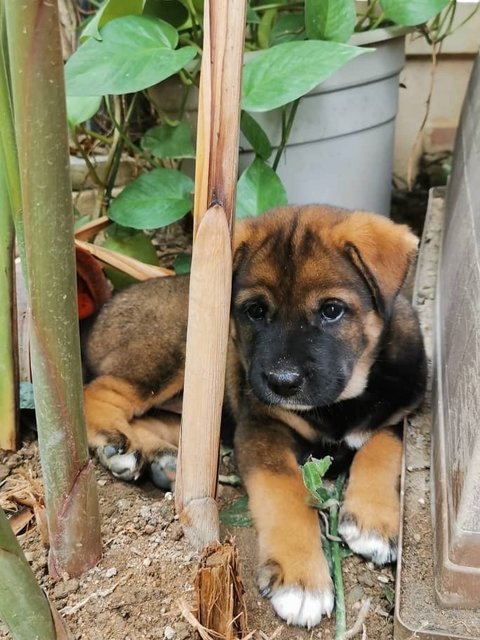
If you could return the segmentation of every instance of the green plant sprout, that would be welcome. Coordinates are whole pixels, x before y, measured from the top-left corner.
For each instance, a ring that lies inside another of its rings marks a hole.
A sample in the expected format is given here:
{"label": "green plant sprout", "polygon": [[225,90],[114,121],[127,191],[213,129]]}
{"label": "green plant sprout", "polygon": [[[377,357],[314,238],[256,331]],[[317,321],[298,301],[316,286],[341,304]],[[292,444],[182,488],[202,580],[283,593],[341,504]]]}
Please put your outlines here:
{"label": "green plant sprout", "polygon": [[[324,485],[323,478],[334,460],[329,455],[321,459],[310,458],[301,468],[304,483],[311,498],[311,506],[319,510],[325,527],[324,538],[324,549],[331,568],[335,592],[335,640],[341,640],[346,632],[346,613],[342,569],[342,559],[345,555],[345,545],[338,536],[339,507],[342,497],[346,478],[346,474],[339,475],[332,488],[328,488]],[[328,518],[323,512],[328,510]]]}

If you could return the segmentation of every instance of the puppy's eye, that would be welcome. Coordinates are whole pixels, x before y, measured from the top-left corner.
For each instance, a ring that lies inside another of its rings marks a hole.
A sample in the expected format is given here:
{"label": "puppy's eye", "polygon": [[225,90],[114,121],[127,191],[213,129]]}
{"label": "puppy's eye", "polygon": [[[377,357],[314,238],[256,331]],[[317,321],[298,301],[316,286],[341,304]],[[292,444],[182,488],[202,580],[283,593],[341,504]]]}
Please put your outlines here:
{"label": "puppy's eye", "polygon": [[244,311],[247,317],[254,322],[258,322],[264,320],[267,312],[267,308],[266,305],[260,302],[253,302],[248,304],[244,306]]}
{"label": "puppy's eye", "polygon": [[346,306],[343,302],[336,300],[328,300],[321,305],[320,310],[320,314],[322,319],[326,322],[331,323],[340,320],[343,316],[346,310]]}

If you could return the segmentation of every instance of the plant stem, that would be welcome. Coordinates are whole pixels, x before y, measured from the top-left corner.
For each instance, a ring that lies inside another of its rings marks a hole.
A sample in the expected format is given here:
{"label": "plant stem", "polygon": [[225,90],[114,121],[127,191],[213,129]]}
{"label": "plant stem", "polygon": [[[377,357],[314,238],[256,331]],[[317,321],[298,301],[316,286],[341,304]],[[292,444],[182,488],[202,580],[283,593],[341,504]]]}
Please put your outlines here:
{"label": "plant stem", "polygon": [[[341,640],[346,632],[346,612],[341,560],[341,551],[340,542],[334,541],[330,541],[331,548],[333,571],[333,576],[335,591],[335,640]],[[330,507],[330,532],[332,536],[338,536],[338,526],[339,506],[346,478],[345,474],[341,474],[337,479],[335,485],[335,493],[336,503]]]}
{"label": "plant stem", "polygon": [[273,170],[276,171],[278,167],[281,157],[286,146],[288,142],[293,124],[300,100],[300,98],[292,102],[287,122],[282,121],[282,128],[281,141],[276,153],[272,166]]}
{"label": "plant stem", "polygon": [[31,640],[33,635],[40,640],[55,640],[57,636],[48,601],[40,588],[2,509],[0,509],[0,617],[6,624],[15,640]]}
{"label": "plant stem", "polygon": [[[13,122],[9,95],[10,95],[3,47],[0,44],[0,299],[2,303],[0,307],[0,414],[2,418],[0,422],[0,449],[12,450],[16,448],[18,420],[18,373],[16,317],[15,303],[14,258],[15,241],[13,219],[13,206],[20,207],[20,192],[17,160],[14,143]],[[2,1],[0,5],[0,33],[4,37],[4,10]],[[9,198],[10,185],[13,192]],[[1,42],[5,42],[2,36]]]}
{"label": "plant stem", "polygon": [[[14,230],[4,171],[5,162],[0,162],[0,301],[0,348],[0,449],[12,450],[16,448],[18,417],[17,407],[18,403],[18,361],[16,357],[17,347],[16,342],[16,318],[14,285]],[[1,159],[4,153],[0,153]]]}
{"label": "plant stem", "polygon": [[98,562],[101,552],[100,527],[94,470],[88,455],[83,409],[79,335],[78,329],[73,221],[63,69],[57,3],[46,0],[5,0],[6,19],[23,209],[23,230],[25,241],[29,304],[32,316],[31,329],[32,372],[35,392],[37,425],[44,483],[50,541],[49,567],[55,578],[65,573],[75,577]]}

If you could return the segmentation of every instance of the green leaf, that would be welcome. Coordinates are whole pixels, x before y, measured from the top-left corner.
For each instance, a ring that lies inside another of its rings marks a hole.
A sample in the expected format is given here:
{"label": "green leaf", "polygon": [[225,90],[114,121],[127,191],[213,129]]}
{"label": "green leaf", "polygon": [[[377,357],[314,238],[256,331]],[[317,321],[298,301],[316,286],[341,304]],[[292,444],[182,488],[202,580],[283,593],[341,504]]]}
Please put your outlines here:
{"label": "green leaf", "polygon": [[125,16],[109,22],[101,29],[102,40],[88,39],[70,58],[65,65],[66,81],[66,91],[68,96],[117,95],[143,90],[167,78],[177,72],[196,56],[196,51],[192,46],[174,50],[178,40],[178,34],[172,26],[165,22],[150,16]]}
{"label": "green leaf", "polygon": [[308,38],[339,42],[347,42],[354,31],[356,19],[356,14],[355,3],[351,0],[305,0],[305,23],[306,33]]}
{"label": "green leaf", "polygon": [[257,155],[261,157],[264,160],[268,160],[272,152],[272,146],[264,130],[254,118],[247,111],[242,111],[240,124],[241,130],[245,137],[248,141]]}
{"label": "green leaf", "polygon": [[179,171],[171,169],[158,168],[142,175],[126,187],[111,204],[109,214],[110,218],[121,225],[138,229],[156,229],[167,225],[180,219],[192,209],[193,180]]}
{"label": "green leaf", "polygon": [[179,275],[186,274],[190,273],[191,269],[191,262],[192,258],[191,254],[179,253],[176,257],[174,263],[174,269],[176,274]]}
{"label": "green leaf", "polygon": [[[149,237],[142,232],[122,227],[116,224],[113,224],[108,227],[105,239],[102,246],[127,256],[132,257],[144,263],[154,265],[158,265],[158,257]],[[137,281],[134,278],[117,269],[110,267],[105,267],[105,272],[116,290],[121,289]]]}
{"label": "green leaf", "polygon": [[450,0],[380,0],[380,4],[383,12],[386,18],[402,26],[415,26],[427,22],[443,10],[448,4]]}
{"label": "green leaf", "polygon": [[101,41],[101,35],[99,29],[112,19],[127,15],[141,15],[145,0],[106,0],[82,32],[80,39],[81,42],[85,41],[87,38],[92,37]]}
{"label": "green leaf", "polygon": [[102,99],[102,96],[87,96],[83,97],[73,96],[67,96],[66,101],[68,125],[73,128],[77,125],[82,123],[94,116],[100,107]]}
{"label": "green leaf", "polygon": [[256,56],[249,59],[244,66],[242,100],[242,108],[248,111],[267,111],[284,105],[306,94],[317,85],[325,80],[350,60],[370,50],[333,42],[310,40],[304,41],[287,42],[260,52]]}
{"label": "green leaf", "polygon": [[315,500],[322,503],[331,497],[322,485],[322,480],[332,463],[332,457],[326,455],[323,459],[317,459],[310,457],[309,459],[301,468],[304,484]]}
{"label": "green leaf", "polygon": [[34,389],[32,383],[25,381],[20,382],[19,401],[20,409],[35,409],[34,393]]}
{"label": "green leaf", "polygon": [[253,521],[250,514],[248,506],[248,496],[241,496],[228,507],[224,509],[220,512],[220,520],[222,524],[237,527],[249,527],[253,525]]}
{"label": "green leaf", "polygon": [[189,17],[189,13],[186,7],[182,3],[175,0],[146,0],[143,15],[152,15],[162,19],[169,23],[173,26],[177,28],[181,27],[185,24]]}
{"label": "green leaf", "polygon": [[298,12],[294,13],[283,13],[278,16],[272,28],[270,36],[270,44],[271,46],[290,41],[301,40],[305,40],[305,23],[304,12]]}
{"label": "green leaf", "polygon": [[237,203],[236,214],[237,218],[259,215],[269,209],[276,206],[282,205],[287,203],[287,195],[284,187],[280,179],[271,167],[260,158],[256,158],[253,162],[243,173],[238,181],[237,190]]}
{"label": "green leaf", "polygon": [[383,585],[382,592],[384,597],[387,601],[392,608],[395,602],[395,592],[392,588],[387,585]]}
{"label": "green leaf", "polygon": [[143,148],[148,150],[154,155],[159,158],[195,158],[195,151],[192,142],[192,134],[191,127],[187,122],[183,122],[176,126],[171,126],[167,124],[162,124],[154,127],[147,131],[142,139],[141,144]]}

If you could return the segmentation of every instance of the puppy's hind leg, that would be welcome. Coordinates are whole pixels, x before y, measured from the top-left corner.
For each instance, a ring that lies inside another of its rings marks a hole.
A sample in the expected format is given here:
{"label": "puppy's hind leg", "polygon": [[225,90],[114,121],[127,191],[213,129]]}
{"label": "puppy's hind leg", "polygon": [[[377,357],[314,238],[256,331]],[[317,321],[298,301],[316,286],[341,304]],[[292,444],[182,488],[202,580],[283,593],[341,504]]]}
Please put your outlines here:
{"label": "puppy's hind leg", "polygon": [[[143,415],[154,406],[161,404],[178,393],[183,386],[183,376],[180,376],[157,393],[146,396],[138,387],[116,376],[100,376],[84,388],[84,404],[89,447],[95,452],[102,464],[112,472],[114,476],[122,480],[131,481],[139,478],[146,465],[154,459],[154,453],[168,449],[175,450],[175,444],[165,439],[165,430],[156,434],[152,424],[136,418]],[[174,433],[179,427],[172,427]]]}

